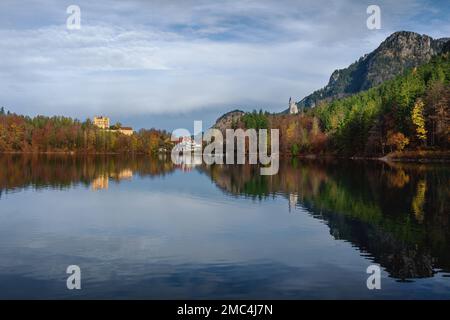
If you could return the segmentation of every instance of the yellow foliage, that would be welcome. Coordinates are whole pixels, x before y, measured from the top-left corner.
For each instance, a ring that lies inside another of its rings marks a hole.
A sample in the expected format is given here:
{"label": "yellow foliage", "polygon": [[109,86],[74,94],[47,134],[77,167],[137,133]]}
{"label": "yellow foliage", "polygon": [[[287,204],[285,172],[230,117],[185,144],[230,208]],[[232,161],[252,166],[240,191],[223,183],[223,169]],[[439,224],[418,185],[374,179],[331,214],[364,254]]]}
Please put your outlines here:
{"label": "yellow foliage", "polygon": [[416,217],[419,222],[422,222],[424,218],[424,210],[425,196],[427,188],[426,185],[426,180],[422,180],[418,182],[416,194],[412,201],[412,209]]}
{"label": "yellow foliage", "polygon": [[402,151],[409,143],[409,139],[399,132],[395,133],[391,131],[389,131],[387,137],[387,145],[392,146],[390,147],[395,147],[397,151]]}
{"label": "yellow foliage", "polygon": [[411,114],[412,121],[416,128],[416,135],[418,139],[425,142],[427,138],[427,131],[425,127],[424,107],[424,103],[420,98],[415,104]]}
{"label": "yellow foliage", "polygon": [[286,135],[287,139],[291,139],[295,137],[296,124],[295,122],[291,122],[288,126],[288,128],[286,130]]}

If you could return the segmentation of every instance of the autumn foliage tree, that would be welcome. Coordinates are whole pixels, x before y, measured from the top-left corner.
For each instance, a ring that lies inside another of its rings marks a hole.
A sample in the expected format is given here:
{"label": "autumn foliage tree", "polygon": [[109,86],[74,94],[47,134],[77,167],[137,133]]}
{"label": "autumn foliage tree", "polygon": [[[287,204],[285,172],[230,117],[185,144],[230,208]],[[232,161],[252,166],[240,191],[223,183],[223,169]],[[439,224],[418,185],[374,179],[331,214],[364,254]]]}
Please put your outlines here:
{"label": "autumn foliage tree", "polygon": [[387,137],[387,145],[391,147],[391,151],[402,151],[409,143],[409,139],[399,132],[395,132],[389,131]]}
{"label": "autumn foliage tree", "polygon": [[321,123],[323,132],[327,135],[329,147],[339,153],[350,155],[372,153],[385,154],[384,146],[389,144],[396,149],[403,144],[397,143],[402,136],[410,142],[404,146],[413,149],[417,147],[431,146],[445,151],[450,143],[450,58],[449,53],[445,53],[440,56],[435,57],[428,63],[408,71],[397,77],[369,90],[344,98],[322,103],[306,113],[318,117]]}
{"label": "autumn foliage tree", "polygon": [[413,108],[411,118],[412,122],[415,127],[415,133],[417,138],[422,144],[426,144],[427,136],[427,131],[425,125],[424,108],[424,104],[422,100],[418,99]]}
{"label": "autumn foliage tree", "polygon": [[154,129],[148,130],[142,130],[130,136],[124,135],[116,131],[99,129],[89,119],[84,122],[66,117],[53,117],[37,116],[33,118],[17,115],[13,113],[5,113],[4,109],[0,109],[0,152],[33,152],[37,153],[48,152],[106,153],[131,153],[156,154],[161,149],[171,150],[170,134],[164,131]]}

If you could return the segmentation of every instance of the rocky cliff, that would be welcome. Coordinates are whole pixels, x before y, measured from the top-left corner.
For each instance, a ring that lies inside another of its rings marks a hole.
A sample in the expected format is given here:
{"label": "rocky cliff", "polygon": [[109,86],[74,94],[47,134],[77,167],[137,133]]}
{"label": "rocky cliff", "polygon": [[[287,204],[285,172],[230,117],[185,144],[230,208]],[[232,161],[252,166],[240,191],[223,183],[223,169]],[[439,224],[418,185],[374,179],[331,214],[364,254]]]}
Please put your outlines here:
{"label": "rocky cliff", "polygon": [[243,111],[239,110],[234,110],[224,114],[216,120],[216,122],[212,128],[218,129],[224,133],[226,129],[230,129],[233,128],[234,124],[238,122],[243,115],[245,114]]}
{"label": "rocky cliff", "polygon": [[398,75],[403,73],[406,69],[426,63],[434,56],[443,52],[450,47],[450,38],[434,39],[426,35],[421,35],[413,32],[401,31],[393,34],[383,41],[377,49],[370,53],[365,55],[345,69],[335,70],[332,74],[328,84],[323,88],[314,92],[297,103],[300,108],[309,107],[313,107],[322,101],[329,101],[334,99],[343,97],[366,90]]}

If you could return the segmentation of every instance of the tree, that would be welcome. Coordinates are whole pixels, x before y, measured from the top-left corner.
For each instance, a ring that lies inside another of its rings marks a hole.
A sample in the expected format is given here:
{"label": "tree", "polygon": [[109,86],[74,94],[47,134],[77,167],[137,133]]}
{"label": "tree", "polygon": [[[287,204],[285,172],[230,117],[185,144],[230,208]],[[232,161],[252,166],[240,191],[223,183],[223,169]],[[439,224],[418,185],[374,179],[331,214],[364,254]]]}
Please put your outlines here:
{"label": "tree", "polygon": [[1,107],[0,111],[0,115],[5,115],[5,111],[4,107]]}
{"label": "tree", "polygon": [[[9,151],[27,152],[31,151],[36,152],[43,152],[52,151],[92,153],[103,152],[154,153],[158,152],[160,146],[164,149],[169,150],[173,145],[167,132],[154,129],[141,131],[136,135],[130,136],[120,135],[116,132],[107,130],[101,130],[92,124],[89,119],[82,123],[78,120],[59,116],[52,117],[38,116],[32,118],[14,114],[8,114],[0,117],[0,152]],[[144,147],[150,144],[150,148]]]}
{"label": "tree", "polygon": [[123,125],[119,122],[116,122],[116,124],[112,126],[111,125],[111,129],[116,130],[120,129],[122,126]]}
{"label": "tree", "polygon": [[393,147],[398,151],[402,151],[409,143],[409,139],[399,132],[395,133],[391,131],[388,132],[387,141],[387,145],[391,147],[391,151],[393,151]]}
{"label": "tree", "polygon": [[384,134],[384,129],[385,125],[382,117],[380,117],[374,121],[370,129],[369,129],[367,141],[365,148],[365,154],[376,154],[380,153],[384,155],[385,151],[384,149],[385,145]]}
{"label": "tree", "polygon": [[427,131],[425,126],[424,107],[425,106],[422,100],[423,99],[418,99],[416,102],[412,111],[412,115],[411,116],[412,122],[415,126],[416,136],[421,142],[425,144],[426,143],[427,135]]}
{"label": "tree", "polygon": [[300,148],[297,143],[294,143],[291,148],[291,152],[293,156],[295,156],[299,155],[300,149]]}
{"label": "tree", "polygon": [[268,124],[267,114],[263,113],[261,109],[258,113],[255,109],[253,112],[244,114],[241,119],[246,129],[263,129],[267,128]]}
{"label": "tree", "polygon": [[450,88],[440,81],[432,81],[429,85],[424,99],[425,105],[425,111],[427,124],[427,128],[430,137],[429,142],[433,145],[437,145],[445,147],[447,138],[449,136],[450,118]]}

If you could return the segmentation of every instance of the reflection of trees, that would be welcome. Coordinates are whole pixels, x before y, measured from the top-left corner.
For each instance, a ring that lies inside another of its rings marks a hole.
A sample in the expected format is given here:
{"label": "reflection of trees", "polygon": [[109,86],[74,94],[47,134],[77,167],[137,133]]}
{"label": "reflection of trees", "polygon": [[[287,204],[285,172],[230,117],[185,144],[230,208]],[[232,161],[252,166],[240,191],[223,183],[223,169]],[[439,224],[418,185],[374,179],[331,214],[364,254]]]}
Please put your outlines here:
{"label": "reflection of trees", "polygon": [[409,175],[407,175],[405,171],[401,169],[397,170],[396,171],[396,172],[392,174],[388,174],[386,178],[389,185],[390,186],[399,188],[403,188],[407,183],[409,183],[410,178]]}
{"label": "reflection of trees", "polygon": [[412,204],[412,210],[415,214],[416,218],[419,222],[422,222],[424,218],[424,213],[423,209],[425,201],[426,185],[426,181],[424,180],[420,180],[417,184],[417,190],[416,194],[413,199]]}
{"label": "reflection of trees", "polygon": [[365,163],[357,162],[305,162],[280,163],[279,175],[273,176],[260,176],[257,166],[239,166],[217,165],[202,168],[222,190],[233,194],[262,199],[278,193],[283,195],[288,199],[290,208],[294,207],[293,199],[303,206],[308,208],[313,215],[326,221],[334,237],[346,240],[358,246],[361,251],[369,253],[374,260],[382,264],[392,276],[400,278],[432,277],[434,268],[450,269],[450,223],[449,219],[450,171],[448,167],[436,165],[389,164],[376,162]]}
{"label": "reflection of trees", "polygon": [[6,191],[31,186],[35,188],[53,187],[56,188],[67,188],[75,184],[83,184],[87,186],[91,185],[95,189],[102,189],[107,188],[109,180],[118,181],[126,179],[131,179],[134,173],[140,176],[155,176],[167,174],[174,170],[173,164],[169,161],[160,160],[143,156],[139,157],[105,156],[82,156],[60,155],[10,155],[0,155],[0,195],[2,191]]}
{"label": "reflection of trees", "polygon": [[384,267],[388,271],[391,276],[401,279],[427,277],[432,276],[435,263],[429,250],[425,249],[423,242],[418,246],[398,238],[391,232],[385,230],[378,225],[367,223],[335,213],[327,212],[323,214],[322,218],[326,220],[332,234],[335,238],[349,241],[360,249],[365,254],[367,254]]}
{"label": "reflection of trees", "polygon": [[[298,205],[308,208],[315,217],[325,220],[335,238],[349,241],[382,265],[393,276],[399,278],[431,277],[435,268],[450,270],[450,202],[450,168],[440,165],[389,164],[376,162],[320,162],[297,161],[280,161],[279,174],[272,176],[261,176],[258,166],[242,165],[216,165],[195,167],[208,175],[224,191],[233,195],[262,199],[280,194],[285,196],[291,211]],[[98,188],[105,188],[109,180],[118,181],[138,175],[151,177],[168,174],[177,168],[169,159],[156,159],[144,157],[95,156],[46,155],[1,155],[0,160],[0,192],[28,187],[39,188],[67,188],[77,183]]]}

